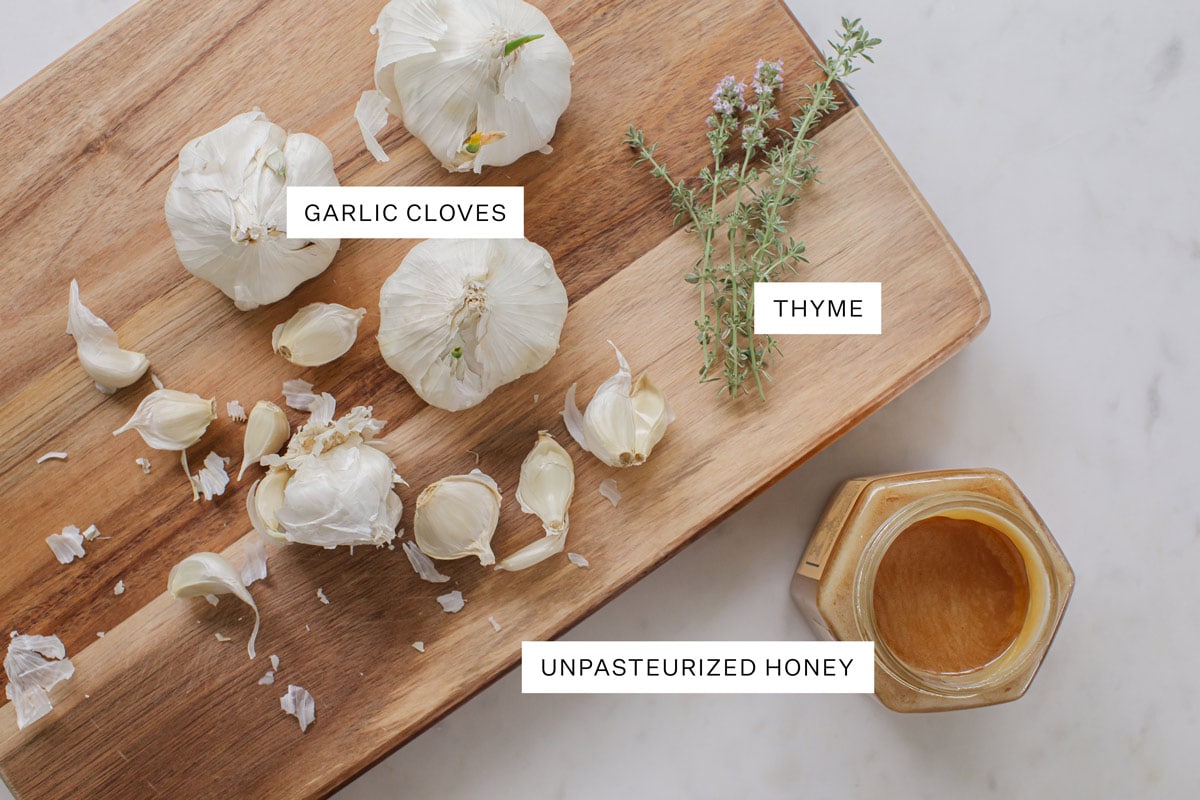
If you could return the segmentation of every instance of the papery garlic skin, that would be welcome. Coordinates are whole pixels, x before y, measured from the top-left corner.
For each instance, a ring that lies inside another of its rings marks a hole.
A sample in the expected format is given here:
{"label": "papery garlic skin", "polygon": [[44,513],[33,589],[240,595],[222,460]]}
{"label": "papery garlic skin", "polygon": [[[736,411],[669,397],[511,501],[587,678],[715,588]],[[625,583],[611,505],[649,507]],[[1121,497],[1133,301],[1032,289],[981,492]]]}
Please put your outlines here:
{"label": "papery garlic skin", "polygon": [[265,455],[277,453],[289,438],[291,431],[285,412],[275,404],[269,401],[258,401],[250,413],[245,427],[243,460],[236,479],[240,481],[245,469],[252,463],[258,462]]}
{"label": "papery garlic skin", "polygon": [[567,296],[548,251],[525,239],[443,239],[425,241],[415,246],[381,289],[379,343],[384,360],[407,380],[420,397],[430,404],[453,412],[480,404],[493,390],[545,365],[556,352],[567,311]]}
{"label": "papery garlic skin", "polygon": [[71,678],[74,673],[74,665],[66,655],[65,648],[58,636],[22,635],[12,630],[3,668],[7,678],[5,695],[13,704],[16,712],[18,729],[22,729],[42,718],[53,709],[48,693],[59,681]]}
{"label": "papery garlic skin", "polygon": [[643,373],[634,384],[628,363],[616,346],[610,341],[618,361],[619,371],[600,385],[584,412],[580,413],[575,401],[575,383],[568,389],[563,415],[568,430],[580,447],[592,453],[604,463],[614,467],[636,466],[644,463],[674,418],[674,414],[662,392]]}
{"label": "papery garlic skin", "polygon": [[273,332],[272,349],[288,361],[299,366],[320,366],[331,362],[347,353],[356,340],[359,324],[366,314],[366,308],[351,309],[340,304],[322,303],[312,303],[302,308],[286,322],[276,326]]}
{"label": "papery garlic skin", "polygon": [[264,456],[260,462],[271,469],[267,476],[253,487],[247,498],[247,511],[255,529],[276,540],[331,548],[341,545],[388,545],[395,537],[403,506],[393,487],[402,482],[389,456],[372,444],[385,423],[373,419],[371,407],[358,406],[334,421],[335,399],[325,392],[310,406],[310,419],[294,433],[284,454]]}
{"label": "papery garlic skin", "polygon": [[81,302],[77,280],[72,279],[70,286],[67,333],[73,336],[76,342],[76,353],[82,367],[101,392],[110,394],[135,382],[144,375],[149,366],[149,359],[142,353],[120,349],[115,331],[105,322],[97,316]]}
{"label": "papery garlic skin", "polygon": [[[570,101],[572,55],[543,12],[521,0],[391,0],[382,11],[373,30],[379,37],[375,71],[376,88],[388,99],[388,111],[402,119],[407,129],[450,171],[481,170],[484,165],[508,165],[531,151],[547,151],[558,121]],[[376,102],[367,102],[359,115],[364,135],[377,132],[377,124],[367,124]]]}
{"label": "papery garlic skin", "polygon": [[261,621],[258,609],[249,591],[243,584],[240,572],[221,555],[210,552],[200,552],[187,557],[173,567],[168,575],[168,590],[177,598],[188,598],[202,596],[214,596],[231,593],[251,607],[255,615],[255,623],[248,642],[247,649],[250,659],[255,657],[255,642]]}
{"label": "papery garlic skin", "polygon": [[502,498],[499,488],[493,479],[477,469],[468,474],[448,476],[426,487],[416,501],[414,521],[414,538],[421,551],[433,559],[452,560],[474,555],[485,566],[496,563],[490,543],[498,524]]}
{"label": "papery garlic skin", "polygon": [[330,151],[318,138],[305,134],[289,134],[257,110],[236,116],[226,124],[188,143],[179,154],[179,166],[166,197],[165,213],[180,260],[190,273],[219,287],[243,312],[285,298],[301,283],[325,271],[341,243],[338,239],[288,239],[286,232],[286,187],[291,186],[338,186]]}
{"label": "papery garlic skin", "polygon": [[170,451],[184,451],[200,440],[211,422],[217,418],[215,398],[206,399],[196,394],[161,388],[156,390],[143,399],[129,421],[113,432],[114,436],[132,429],[139,433],[147,445],[155,449]]}

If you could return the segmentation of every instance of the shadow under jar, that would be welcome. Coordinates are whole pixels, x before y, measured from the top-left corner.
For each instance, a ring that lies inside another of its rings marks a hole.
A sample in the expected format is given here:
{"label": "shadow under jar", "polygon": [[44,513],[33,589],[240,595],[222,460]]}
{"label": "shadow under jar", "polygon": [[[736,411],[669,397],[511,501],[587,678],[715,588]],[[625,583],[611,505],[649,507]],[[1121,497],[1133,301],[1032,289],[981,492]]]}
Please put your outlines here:
{"label": "shadow under jar", "polygon": [[1074,576],[1064,555],[1030,504],[1008,476],[995,470],[942,470],[850,480],[835,493],[804,554],[793,580],[792,597],[819,635],[832,639],[875,641],[877,698],[896,711],[932,711],[981,706],[1015,700],[1026,691],[1049,647],[1073,587]]}

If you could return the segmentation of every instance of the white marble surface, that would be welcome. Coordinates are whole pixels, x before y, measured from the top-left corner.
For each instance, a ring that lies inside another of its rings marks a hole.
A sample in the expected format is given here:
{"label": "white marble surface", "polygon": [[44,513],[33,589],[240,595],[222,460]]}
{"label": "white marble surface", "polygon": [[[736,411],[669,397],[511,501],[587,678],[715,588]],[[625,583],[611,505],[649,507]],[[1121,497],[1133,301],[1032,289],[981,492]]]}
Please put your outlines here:
{"label": "white marble surface", "polygon": [[[977,271],[994,304],[992,324],[965,352],[574,630],[577,639],[802,639],[811,636],[788,599],[787,583],[813,523],[835,483],[851,475],[931,467],[990,464],[1010,472],[1037,506],[1076,568],[1078,587],[1051,653],[1027,697],[1007,706],[935,716],[896,716],[863,696],[521,696],[517,674],[509,675],[342,791],[339,800],[403,797],[828,797],[1195,797],[1200,785],[1196,617],[1200,604],[1200,514],[1196,505],[1200,339],[1196,322],[1200,299],[1200,6],[1170,1],[1005,0],[987,3],[789,0],[801,22],[821,40],[842,13],[860,14],[885,41],[876,65],[855,80],[856,95]],[[0,93],[9,91],[128,4],[123,0],[1,0]]]}

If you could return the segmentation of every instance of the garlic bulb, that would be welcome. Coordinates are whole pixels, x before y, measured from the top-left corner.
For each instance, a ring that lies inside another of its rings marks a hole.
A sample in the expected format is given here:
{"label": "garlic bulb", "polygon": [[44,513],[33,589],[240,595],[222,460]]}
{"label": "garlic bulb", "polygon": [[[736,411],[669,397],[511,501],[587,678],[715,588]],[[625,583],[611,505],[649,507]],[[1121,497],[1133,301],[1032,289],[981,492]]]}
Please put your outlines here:
{"label": "garlic bulb", "polygon": [[617,467],[635,466],[644,463],[674,418],[674,414],[661,391],[651,383],[645,372],[633,383],[629,366],[619,349],[610,341],[618,359],[619,370],[598,388],[582,415],[575,403],[575,383],[568,389],[563,416],[568,430],[580,447],[592,453],[607,465]]}
{"label": "garlic bulb", "polygon": [[318,138],[305,134],[289,134],[257,110],[235,116],[230,122],[188,143],[180,152],[179,164],[166,198],[165,213],[180,260],[190,273],[219,287],[243,312],[285,298],[301,283],[325,271],[340,245],[339,239],[288,239],[286,231],[286,186],[338,186],[330,151]]}
{"label": "garlic bulb", "polygon": [[[449,171],[481,170],[484,165],[504,166],[537,149],[546,153],[558,120],[570,101],[571,53],[543,13],[523,0],[391,0],[382,11],[372,31],[379,35],[375,72],[376,89],[388,100],[388,111],[402,119],[406,127]],[[357,116],[369,148],[380,125],[377,117],[380,101],[360,100]]]}
{"label": "garlic bulb", "polygon": [[426,240],[414,247],[381,289],[379,347],[387,364],[402,374],[421,398],[433,405],[453,412],[477,405],[495,389],[545,365],[556,352],[567,309],[567,295],[547,251],[526,239]]}
{"label": "garlic bulb", "polygon": [[524,513],[535,514],[542,521],[545,536],[502,560],[497,566],[497,570],[516,571],[530,567],[563,550],[569,526],[568,513],[574,490],[574,469],[570,456],[547,431],[539,431],[537,442],[522,464],[516,497]]}
{"label": "garlic bulb", "polygon": [[267,401],[258,401],[250,413],[245,427],[243,461],[237,476],[239,482],[248,465],[257,461],[266,455],[277,453],[290,436],[291,430],[285,413],[274,403]]}
{"label": "garlic bulb", "polygon": [[341,357],[350,349],[356,339],[358,326],[366,313],[366,308],[352,309],[338,304],[314,303],[302,308],[286,322],[279,325],[273,330],[272,349],[290,362],[299,366],[321,366]]}
{"label": "garlic bulb", "polygon": [[168,578],[168,590],[177,598],[209,596],[231,593],[251,607],[255,614],[255,623],[249,639],[247,648],[250,659],[255,657],[255,642],[260,623],[259,611],[249,591],[243,584],[240,574],[229,561],[220,555],[212,552],[200,552],[187,557],[172,568]]}
{"label": "garlic bulb", "polygon": [[170,451],[184,451],[199,441],[211,422],[217,418],[215,399],[206,399],[196,394],[161,388],[155,390],[143,399],[128,422],[113,432],[114,437],[132,428],[138,432],[147,445],[155,449]]}
{"label": "garlic bulb", "polygon": [[81,303],[77,280],[72,279],[70,286],[67,332],[75,338],[77,356],[82,367],[101,392],[110,394],[137,381],[149,368],[148,358],[141,353],[121,349],[118,345],[117,335],[109,325]]}
{"label": "garlic bulb", "polygon": [[489,544],[498,524],[502,498],[495,480],[476,469],[466,475],[455,475],[444,478],[426,487],[416,501],[414,524],[414,538],[421,551],[434,559],[451,560],[473,555],[485,566],[496,562]]}
{"label": "garlic bulb", "polygon": [[331,548],[341,545],[386,545],[394,539],[403,504],[394,490],[395,483],[403,483],[388,455],[371,445],[385,423],[373,419],[371,407],[358,406],[334,421],[335,400],[326,392],[311,404],[309,420],[293,435],[284,454],[263,456],[260,463],[271,468],[266,478],[254,485],[246,500],[251,524],[262,533],[278,540]]}

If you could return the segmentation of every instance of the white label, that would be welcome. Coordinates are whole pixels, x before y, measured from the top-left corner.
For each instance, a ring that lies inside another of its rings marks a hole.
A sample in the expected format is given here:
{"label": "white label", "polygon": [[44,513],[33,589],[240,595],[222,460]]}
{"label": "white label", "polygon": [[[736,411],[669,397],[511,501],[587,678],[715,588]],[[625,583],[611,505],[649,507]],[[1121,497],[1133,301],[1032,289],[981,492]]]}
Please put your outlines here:
{"label": "white label", "polygon": [[758,641],[738,642],[614,641],[594,642],[560,641],[551,642],[527,641],[522,643],[522,693],[532,693],[731,694],[870,693],[874,691],[874,642],[788,642]]}
{"label": "white label", "polygon": [[881,282],[780,282],[776,283],[754,283],[755,316],[754,333],[768,335],[793,334],[881,334],[882,316]]}
{"label": "white label", "polygon": [[524,187],[371,186],[311,187],[287,187],[287,232],[289,238],[319,239],[324,238],[522,238],[524,234]]}

